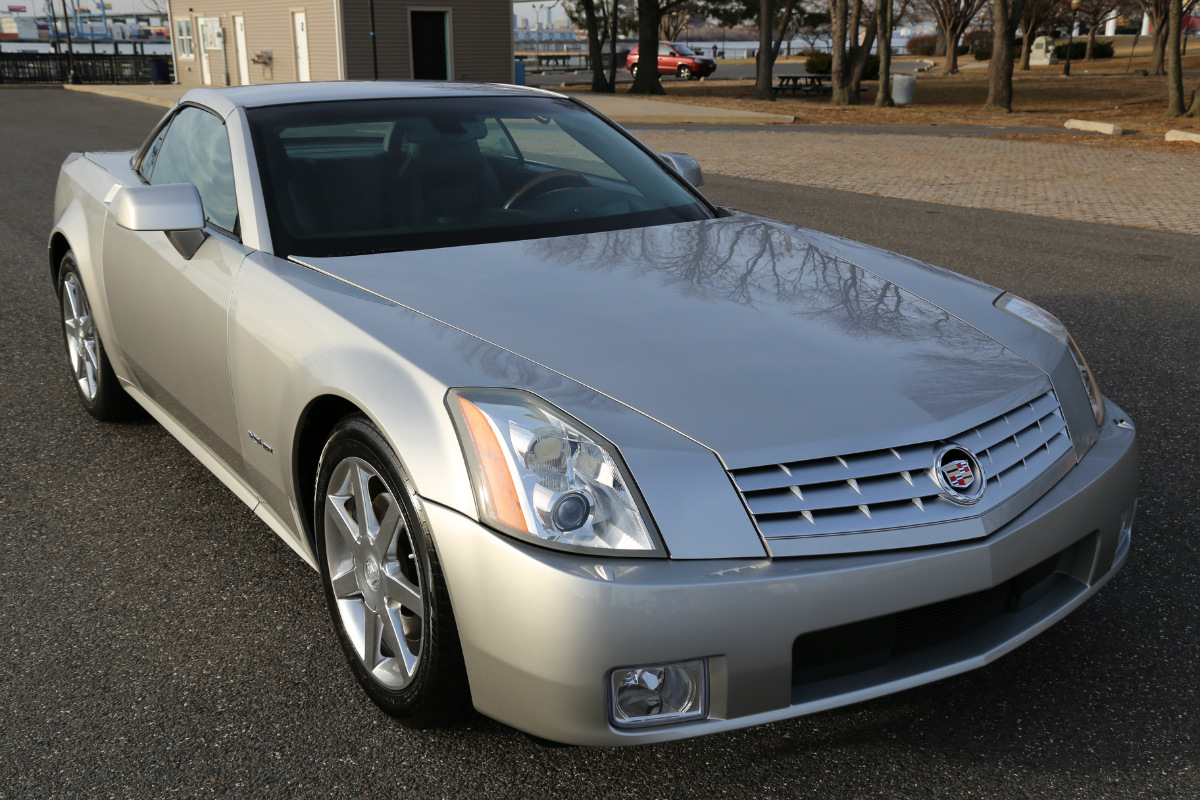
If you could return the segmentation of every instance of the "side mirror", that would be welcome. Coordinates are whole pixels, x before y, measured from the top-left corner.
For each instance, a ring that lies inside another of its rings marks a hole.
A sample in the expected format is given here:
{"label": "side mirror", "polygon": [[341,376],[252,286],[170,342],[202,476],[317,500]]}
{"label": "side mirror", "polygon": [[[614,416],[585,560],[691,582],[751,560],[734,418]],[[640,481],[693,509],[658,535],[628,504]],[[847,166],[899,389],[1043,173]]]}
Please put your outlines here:
{"label": "side mirror", "polygon": [[119,227],[136,231],[164,231],[171,243],[185,259],[190,259],[206,238],[204,231],[204,212],[198,191],[193,184],[164,184],[144,186],[127,186],[118,191],[110,204],[110,212]]}
{"label": "side mirror", "polygon": [[696,159],[688,155],[681,153],[665,152],[660,155],[669,166],[694,187],[701,187],[704,182],[702,171]]}
{"label": "side mirror", "polygon": [[198,190],[191,184],[163,184],[161,185],[133,186],[123,187],[112,200],[111,211],[117,224],[125,229],[141,231],[197,230],[204,227],[204,214]]}

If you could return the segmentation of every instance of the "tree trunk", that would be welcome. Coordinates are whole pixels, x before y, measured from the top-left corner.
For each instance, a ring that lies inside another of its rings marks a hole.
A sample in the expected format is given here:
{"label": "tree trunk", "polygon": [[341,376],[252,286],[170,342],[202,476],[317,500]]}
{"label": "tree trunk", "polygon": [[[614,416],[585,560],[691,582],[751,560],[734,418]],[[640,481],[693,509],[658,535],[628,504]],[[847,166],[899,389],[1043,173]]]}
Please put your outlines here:
{"label": "tree trunk", "polygon": [[611,87],[611,91],[615,92],[617,83],[616,79],[619,66],[617,62],[619,26],[619,0],[611,0],[610,18],[611,26],[611,34],[609,40],[610,64],[608,76],[608,80]]}
{"label": "tree trunk", "polygon": [[630,93],[635,94],[658,95],[666,93],[659,78],[658,71],[658,53],[660,9],[658,0],[638,0],[639,58],[636,64],[637,72]]}
{"label": "tree trunk", "polygon": [[1182,0],[1171,0],[1168,20],[1167,43],[1168,77],[1168,106],[1167,115],[1173,117],[1183,116],[1184,110],[1182,63],[1181,52]]}
{"label": "tree trunk", "polygon": [[1084,61],[1091,61],[1095,59],[1093,54],[1096,37],[1097,26],[1094,22],[1090,24]]}
{"label": "tree trunk", "polygon": [[1149,71],[1151,75],[1160,76],[1166,74],[1164,66],[1167,41],[1167,37],[1164,33],[1162,25],[1158,24],[1158,20],[1155,20],[1154,31],[1154,35],[1151,66]]}
{"label": "tree trunk", "polygon": [[831,15],[832,40],[831,85],[831,104],[837,106],[851,105],[846,68],[846,47],[848,0],[829,0]]}
{"label": "tree trunk", "polygon": [[1024,31],[1021,49],[1020,69],[1026,71],[1030,71],[1030,60],[1033,41],[1033,35],[1028,31]]}
{"label": "tree trunk", "polygon": [[591,91],[595,93],[611,93],[613,88],[606,78],[604,73],[602,49],[599,27],[599,21],[596,14],[595,0],[579,0],[585,15],[585,21],[587,30],[589,54],[592,72],[592,82]]}
{"label": "tree trunk", "polygon": [[891,62],[892,16],[892,0],[877,0],[877,14],[879,33],[880,70],[877,95],[875,101],[876,107],[891,107],[895,105],[891,95],[890,67]]}
{"label": "tree trunk", "polygon": [[1194,90],[1193,92],[1189,110],[1187,111],[1186,116],[1192,118],[1200,118],[1200,90]]}
{"label": "tree trunk", "polygon": [[947,33],[947,45],[946,56],[944,62],[944,72],[947,74],[956,74],[959,72],[958,65],[958,46],[961,35],[961,31],[954,30]]}
{"label": "tree trunk", "polygon": [[862,39],[861,44],[857,44],[850,48],[850,57],[848,65],[849,74],[848,78],[851,100],[851,104],[856,105],[860,103],[861,84],[867,61],[875,41],[878,24],[877,16],[873,14]]}
{"label": "tree trunk", "polygon": [[1013,49],[1015,45],[1015,27],[1020,18],[1025,0],[993,0],[993,24],[994,28],[992,54],[989,64],[989,85],[988,96],[984,106],[985,110],[1012,112],[1013,79]]}
{"label": "tree trunk", "polygon": [[775,96],[772,84],[773,74],[774,52],[772,45],[772,25],[774,6],[773,0],[759,0],[759,47],[756,61],[757,65],[756,81],[753,95],[754,99],[775,101]]}

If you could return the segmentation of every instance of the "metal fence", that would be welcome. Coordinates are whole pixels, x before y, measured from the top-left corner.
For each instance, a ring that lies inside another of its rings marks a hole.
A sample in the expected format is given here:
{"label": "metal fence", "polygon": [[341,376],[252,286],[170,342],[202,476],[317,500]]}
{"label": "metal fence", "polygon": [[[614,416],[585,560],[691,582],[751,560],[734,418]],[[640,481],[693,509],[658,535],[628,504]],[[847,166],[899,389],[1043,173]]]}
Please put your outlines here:
{"label": "metal fence", "polygon": [[[78,82],[101,84],[133,84],[170,83],[173,79],[171,58],[160,55],[107,54],[76,54],[74,58],[74,69]],[[0,83],[47,84],[68,82],[71,71],[67,53],[0,53]]]}

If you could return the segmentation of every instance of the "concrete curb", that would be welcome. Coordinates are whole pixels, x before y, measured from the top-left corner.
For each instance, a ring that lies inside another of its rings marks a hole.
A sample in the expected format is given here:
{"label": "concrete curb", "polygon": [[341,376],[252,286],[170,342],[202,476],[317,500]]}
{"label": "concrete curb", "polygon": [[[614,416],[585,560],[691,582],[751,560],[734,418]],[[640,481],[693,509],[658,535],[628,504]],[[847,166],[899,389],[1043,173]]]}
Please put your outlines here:
{"label": "concrete curb", "polygon": [[76,85],[64,84],[63,88],[73,91],[86,92],[136,101],[156,105],[167,108],[174,107],[177,98],[166,96],[161,97],[151,95],[144,91],[139,91],[135,88],[127,89],[106,85]]}
{"label": "concrete curb", "polygon": [[1121,136],[1124,130],[1118,124],[1074,119],[1068,119],[1064,125],[1065,128],[1069,129],[1099,133],[1104,135]]}
{"label": "concrete curb", "polygon": [[1172,129],[1165,134],[1165,140],[1169,142],[1180,141],[1187,142],[1200,143],[1200,133],[1195,133]]}

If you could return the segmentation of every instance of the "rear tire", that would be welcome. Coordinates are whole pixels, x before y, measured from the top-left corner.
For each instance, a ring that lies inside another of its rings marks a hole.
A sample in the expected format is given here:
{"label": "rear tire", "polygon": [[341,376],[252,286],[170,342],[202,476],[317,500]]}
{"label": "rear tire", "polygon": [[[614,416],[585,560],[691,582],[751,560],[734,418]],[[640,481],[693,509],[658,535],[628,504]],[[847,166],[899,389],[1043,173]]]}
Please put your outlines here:
{"label": "rear tire", "polygon": [[383,710],[410,728],[446,727],[458,719],[469,703],[469,687],[452,609],[430,530],[406,473],[379,430],[365,417],[356,413],[339,422],[325,445],[318,467],[314,514],[317,559],[334,628],[351,670],[364,692]]}
{"label": "rear tire", "polygon": [[73,382],[82,405],[96,419],[107,422],[116,422],[138,417],[141,413],[140,408],[122,388],[112,368],[96,329],[92,312],[74,254],[69,250],[60,261],[58,285],[63,333]]}
{"label": "rear tire", "polygon": [[638,72],[638,65],[634,64],[630,69],[632,77],[636,80]]}

